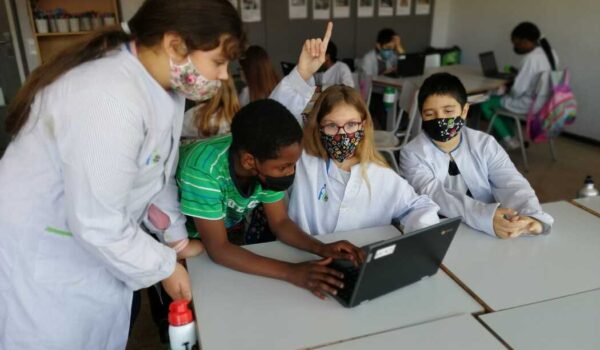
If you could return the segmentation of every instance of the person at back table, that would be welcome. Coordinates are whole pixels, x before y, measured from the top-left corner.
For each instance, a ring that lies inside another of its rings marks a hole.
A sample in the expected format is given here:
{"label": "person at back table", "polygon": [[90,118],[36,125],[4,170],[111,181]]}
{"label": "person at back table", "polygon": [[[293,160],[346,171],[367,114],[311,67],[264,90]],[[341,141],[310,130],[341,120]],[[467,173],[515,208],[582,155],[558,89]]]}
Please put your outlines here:
{"label": "person at back table", "polygon": [[426,79],[419,90],[418,107],[423,119],[423,131],[401,150],[401,169],[408,182],[413,186],[418,193],[430,196],[440,207],[440,214],[447,217],[461,216],[467,225],[491,235],[504,239],[517,237],[521,235],[549,233],[554,220],[551,216],[543,211],[535,192],[527,181],[518,171],[506,153],[494,138],[487,134],[464,126],[469,107],[465,88],[458,78],[447,73],[437,73]]}
{"label": "person at back table", "polygon": [[376,44],[374,48],[365,54],[363,58],[361,68],[363,73],[367,75],[374,76],[391,73],[395,71],[397,63],[398,55],[403,54],[405,51],[401,43],[400,37],[393,29],[385,28],[378,32]]}
{"label": "person at back table", "polygon": [[320,80],[321,86],[342,85],[351,87],[355,87],[354,81],[352,76],[352,72],[346,63],[337,60],[337,55],[338,51],[336,45],[332,42],[330,42],[327,48],[325,62],[321,68],[323,72],[316,74],[321,74]]}
{"label": "person at back table", "polygon": [[[529,111],[540,73],[550,71],[558,67],[558,56],[545,38],[541,38],[540,31],[536,25],[530,22],[523,22],[516,26],[511,33],[511,39],[515,53],[523,57],[517,75],[511,88],[507,94],[496,96],[491,96],[489,100],[481,104],[481,108],[484,118],[490,120],[497,109],[503,108],[516,113],[525,114]],[[502,118],[497,118],[494,122],[493,129],[505,148],[511,150],[519,147],[519,143],[515,137],[514,132],[510,126],[513,122]]]}
{"label": "person at back table", "polygon": [[274,69],[271,61],[265,49],[256,45],[251,45],[245,52],[243,58],[239,60],[243,80],[247,86],[243,88],[239,96],[239,102],[242,107],[253,101],[268,98],[279,82],[281,80]]}

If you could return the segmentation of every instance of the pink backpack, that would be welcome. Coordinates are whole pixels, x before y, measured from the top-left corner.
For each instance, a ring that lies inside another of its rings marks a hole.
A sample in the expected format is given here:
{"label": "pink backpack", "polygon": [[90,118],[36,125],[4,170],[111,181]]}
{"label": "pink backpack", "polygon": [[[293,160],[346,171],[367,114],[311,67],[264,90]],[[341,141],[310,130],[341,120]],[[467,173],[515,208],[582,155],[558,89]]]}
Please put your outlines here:
{"label": "pink backpack", "polygon": [[527,134],[530,140],[537,143],[553,138],[559,135],[564,126],[572,124],[575,120],[577,111],[577,104],[570,85],[570,73],[566,70],[558,70],[549,72],[548,86],[546,86],[548,99],[537,112],[535,111],[536,99],[543,94],[537,91],[533,99],[532,105],[527,115]]}

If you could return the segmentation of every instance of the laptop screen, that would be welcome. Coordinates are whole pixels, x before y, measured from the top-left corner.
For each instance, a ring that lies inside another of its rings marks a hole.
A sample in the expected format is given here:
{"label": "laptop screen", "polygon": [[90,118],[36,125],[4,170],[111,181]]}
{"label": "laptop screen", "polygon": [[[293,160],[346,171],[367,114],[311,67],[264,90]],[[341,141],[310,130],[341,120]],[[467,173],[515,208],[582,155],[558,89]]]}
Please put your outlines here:
{"label": "laptop screen", "polygon": [[497,64],[495,58],[494,52],[490,51],[488,52],[482,53],[479,55],[482,68],[484,75],[493,74],[497,74],[498,72]]}

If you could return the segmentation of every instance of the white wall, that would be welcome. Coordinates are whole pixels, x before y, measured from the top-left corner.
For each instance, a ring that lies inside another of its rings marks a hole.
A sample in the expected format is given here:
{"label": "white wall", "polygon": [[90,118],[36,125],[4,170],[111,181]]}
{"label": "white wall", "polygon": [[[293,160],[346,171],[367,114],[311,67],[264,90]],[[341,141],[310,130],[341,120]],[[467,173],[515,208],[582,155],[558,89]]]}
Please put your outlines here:
{"label": "white wall", "polygon": [[[515,25],[526,20],[536,23],[558,53],[561,66],[569,68],[572,74],[572,86],[579,104],[578,118],[573,126],[567,128],[568,132],[587,137],[600,141],[600,21],[598,20],[600,12],[600,0],[506,0],[502,1],[480,0],[438,0],[434,17],[432,38],[437,46],[459,45],[463,50],[463,62],[467,64],[479,64],[478,53],[491,49],[495,51],[499,66],[506,64],[516,64],[520,58],[513,53],[510,41],[510,34]],[[450,8],[438,12],[441,3]],[[441,12],[446,12],[448,17],[442,18]]]}

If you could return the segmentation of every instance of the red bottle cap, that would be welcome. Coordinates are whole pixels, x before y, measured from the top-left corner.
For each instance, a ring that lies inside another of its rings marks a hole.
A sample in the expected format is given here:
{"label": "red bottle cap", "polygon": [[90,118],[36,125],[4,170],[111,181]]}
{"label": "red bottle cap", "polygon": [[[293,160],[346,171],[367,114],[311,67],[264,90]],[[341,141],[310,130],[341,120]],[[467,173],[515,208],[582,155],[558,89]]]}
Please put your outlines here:
{"label": "red bottle cap", "polygon": [[189,301],[184,299],[176,300],[171,303],[169,307],[169,311],[168,318],[169,324],[173,326],[181,326],[193,322],[194,320],[192,312],[188,307]]}

